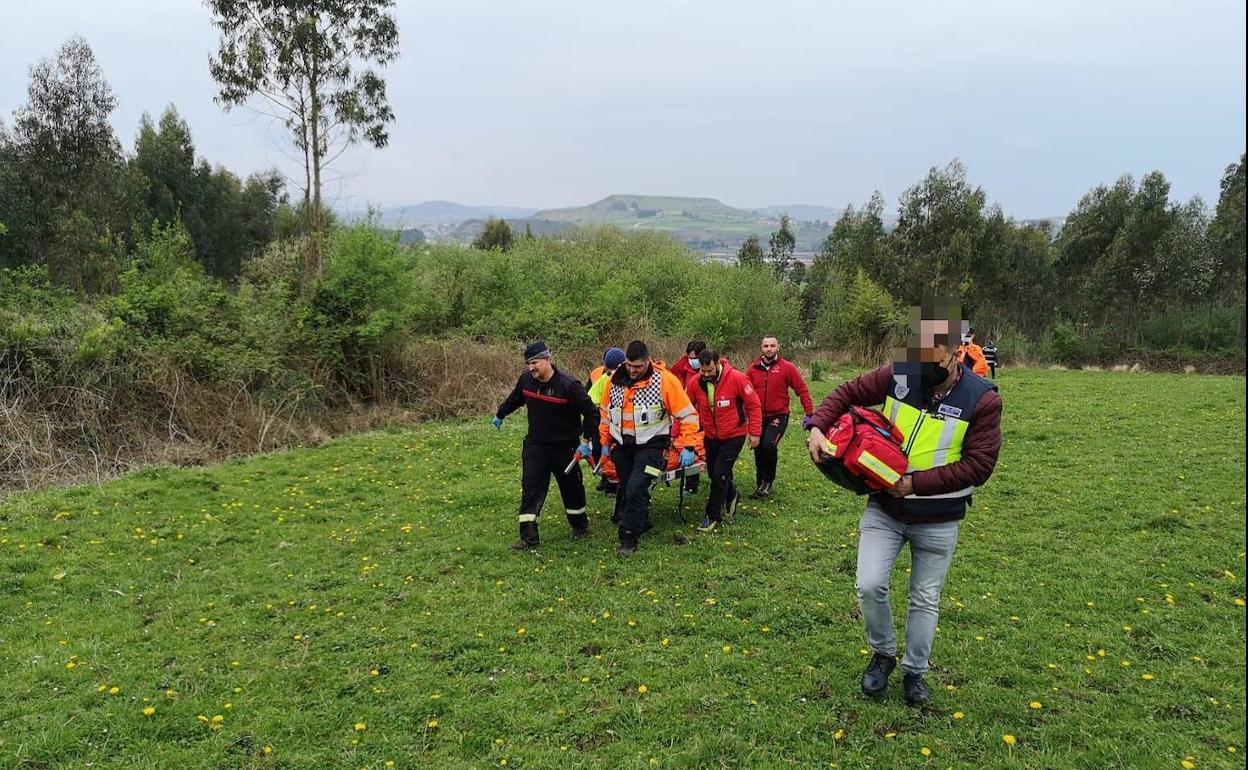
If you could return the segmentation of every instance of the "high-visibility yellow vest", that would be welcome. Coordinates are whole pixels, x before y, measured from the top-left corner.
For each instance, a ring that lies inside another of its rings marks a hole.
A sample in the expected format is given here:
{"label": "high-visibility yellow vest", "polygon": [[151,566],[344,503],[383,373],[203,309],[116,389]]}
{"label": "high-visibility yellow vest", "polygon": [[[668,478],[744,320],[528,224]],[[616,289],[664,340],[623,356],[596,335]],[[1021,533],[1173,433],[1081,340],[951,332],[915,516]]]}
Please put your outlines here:
{"label": "high-visibility yellow vest", "polygon": [[[955,387],[936,405],[923,406],[917,375],[909,375],[900,364],[895,367],[893,388],[885,400],[883,413],[902,433],[902,448],[908,459],[908,471],[923,471],[954,463],[961,459],[963,441],[970,425],[976,405],[983,395],[997,386],[975,375],[964,364]],[[908,495],[906,501],[920,501],[970,497],[975,487],[968,487],[961,490],[931,496]]]}

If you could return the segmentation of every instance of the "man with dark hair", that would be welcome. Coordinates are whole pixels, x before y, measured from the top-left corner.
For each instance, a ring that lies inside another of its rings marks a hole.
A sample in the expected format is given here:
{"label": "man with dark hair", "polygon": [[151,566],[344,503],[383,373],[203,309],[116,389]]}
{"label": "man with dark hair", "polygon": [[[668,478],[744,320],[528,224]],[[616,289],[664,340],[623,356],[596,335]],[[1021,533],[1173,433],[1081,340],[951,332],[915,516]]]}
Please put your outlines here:
{"label": "man with dark hair", "polygon": [[690,340],[686,347],[685,355],[675,362],[670,369],[671,373],[677,376],[683,384],[688,384],[690,380],[699,375],[700,361],[700,354],[706,347],[706,343],[701,340]]}
{"label": "man with dark hair", "polygon": [[883,405],[883,413],[903,435],[902,447],[908,457],[908,469],[886,493],[871,494],[859,525],[856,589],[872,657],[860,684],[868,696],[883,694],[896,663],[897,648],[888,593],[896,559],[905,544],[910,543],[909,607],[905,631],[905,655],[901,662],[905,699],[918,706],[930,698],[924,679],[937,626],[941,591],[956,545],[960,520],[964,517],[975,489],[985,483],[993,472],[1001,444],[1000,420],[1002,405],[995,384],[981,378],[957,360],[961,315],[959,305],[931,302],[911,310],[911,335],[908,348],[896,351],[893,362],[839,386],[821,405],[813,417],[807,451],[816,464],[826,459],[825,434],[850,407]]}
{"label": "man with dark hair", "polygon": [[707,472],[710,478],[711,488],[699,531],[711,532],[719,525],[722,511],[733,514],[741,496],[734,483],[733,468],[747,439],[751,448],[757,447],[762,427],[760,401],[748,378],[729,364],[717,351],[707,348],[700,352],[700,376],[689,381],[686,389],[697,412],[700,426],[703,430]]}
{"label": "man with dark hair", "polygon": [[780,345],[777,337],[768,334],[761,341],[762,355],[748,367],[748,375],[762,405],[763,419],[763,433],[758,446],[754,449],[757,487],[750,497],[761,499],[769,497],[777,475],[778,457],[778,445],[787,429],[790,411],[790,389],[799,396],[806,417],[802,425],[808,428],[810,416],[814,410],[809,390],[796,366],[779,355]]}
{"label": "man with dark hair", "polygon": [[519,511],[520,539],[510,547],[516,551],[536,548],[540,543],[538,520],[549,488],[550,476],[554,474],[574,538],[589,534],[585,492],[579,462],[567,473],[563,472],[573,457],[586,458],[592,453],[590,440],[597,428],[598,412],[581,383],[554,366],[551,353],[545,342],[540,340],[528,345],[524,352],[525,368],[512,391],[499,407],[493,420],[494,427],[501,430],[505,418],[522,406],[527,407],[528,427],[522,450],[522,498]]}
{"label": "man with dark hair", "polygon": [[[614,463],[619,481],[617,496],[619,555],[628,557],[636,551],[640,535],[650,528],[649,519],[650,485],[667,470],[663,452],[670,446],[680,450],[681,467],[692,465],[695,459],[694,448],[699,427],[696,413],[683,386],[676,377],[653,360],[646,345],[635,339],[626,348],[626,360],[609,379],[601,404],[599,429],[603,456],[609,456]],[[679,422],[679,433],[673,437],[673,420]]]}

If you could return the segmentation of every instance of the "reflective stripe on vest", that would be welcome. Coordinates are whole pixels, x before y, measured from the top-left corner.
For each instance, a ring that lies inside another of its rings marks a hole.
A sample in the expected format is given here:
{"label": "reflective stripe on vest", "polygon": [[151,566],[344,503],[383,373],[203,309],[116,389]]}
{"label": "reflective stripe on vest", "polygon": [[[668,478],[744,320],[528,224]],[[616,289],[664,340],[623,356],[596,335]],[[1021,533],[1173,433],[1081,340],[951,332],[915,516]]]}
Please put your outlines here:
{"label": "reflective stripe on vest", "polygon": [[[898,400],[891,395],[885,400],[885,411],[902,435],[902,446],[908,457],[908,471],[923,471],[960,461],[963,440],[969,427],[969,422],[949,415],[929,413]],[[967,497],[974,491],[974,486],[952,492],[929,496],[907,495],[907,499],[933,499]]]}
{"label": "reflective stripe on vest", "polygon": [[[609,419],[609,430],[615,441],[624,442],[626,436],[631,436],[637,444],[644,444],[661,435],[671,435],[672,421],[663,403],[660,372],[656,370],[648,382],[644,386],[625,389],[612,381],[603,400]],[[676,418],[684,418],[686,414],[676,414]],[[626,399],[626,390],[631,391]]]}
{"label": "reflective stripe on vest", "polygon": [[927,470],[957,462],[961,457],[962,442],[969,427],[969,422],[948,415],[928,413],[888,396],[884,407],[890,419],[902,434],[902,445],[907,454],[909,471]]}

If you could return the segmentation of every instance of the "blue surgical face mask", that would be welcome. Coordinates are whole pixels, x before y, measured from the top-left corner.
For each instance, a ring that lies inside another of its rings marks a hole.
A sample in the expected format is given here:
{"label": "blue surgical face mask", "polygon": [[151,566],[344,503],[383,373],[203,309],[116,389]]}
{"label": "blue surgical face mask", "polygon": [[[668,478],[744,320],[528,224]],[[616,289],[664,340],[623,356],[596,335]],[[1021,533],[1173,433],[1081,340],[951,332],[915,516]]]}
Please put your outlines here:
{"label": "blue surgical face mask", "polygon": [[688,362],[690,367],[694,369],[700,368],[700,360],[697,358],[690,357]]}

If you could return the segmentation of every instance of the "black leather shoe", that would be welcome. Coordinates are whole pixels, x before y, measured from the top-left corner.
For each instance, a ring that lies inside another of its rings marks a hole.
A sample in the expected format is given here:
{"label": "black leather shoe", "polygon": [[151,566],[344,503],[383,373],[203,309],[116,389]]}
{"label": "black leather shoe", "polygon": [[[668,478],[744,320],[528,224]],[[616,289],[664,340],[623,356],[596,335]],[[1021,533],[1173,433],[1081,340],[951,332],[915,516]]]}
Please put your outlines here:
{"label": "black leather shoe", "polygon": [[921,674],[908,673],[904,673],[903,678],[904,695],[907,704],[911,706],[920,706],[929,700],[930,694],[923,677]]}
{"label": "black leather shoe", "polygon": [[636,552],[637,548],[636,544],[622,543],[617,550],[617,555],[623,557],[627,557],[632,555]]}
{"label": "black leather shoe", "polygon": [[862,677],[861,689],[865,695],[874,697],[884,693],[887,688],[889,678],[897,664],[896,657],[875,653],[872,658]]}

